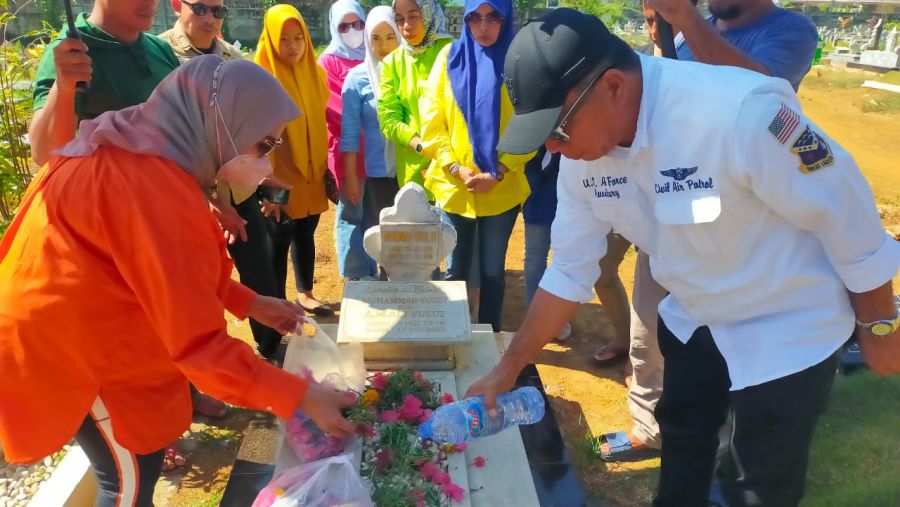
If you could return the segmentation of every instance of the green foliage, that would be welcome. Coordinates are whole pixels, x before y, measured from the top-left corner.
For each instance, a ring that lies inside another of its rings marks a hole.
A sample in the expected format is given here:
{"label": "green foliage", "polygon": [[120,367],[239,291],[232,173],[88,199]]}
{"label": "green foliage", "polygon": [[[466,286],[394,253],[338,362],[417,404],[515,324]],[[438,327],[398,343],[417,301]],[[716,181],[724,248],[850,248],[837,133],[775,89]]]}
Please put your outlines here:
{"label": "green foliage", "polygon": [[602,20],[608,27],[627,17],[628,14],[641,14],[641,4],[640,0],[610,0],[606,1],[596,0],[562,0],[561,5],[566,7],[570,7],[595,16]]}
{"label": "green foliage", "polygon": [[34,0],[40,11],[42,21],[46,22],[54,26],[62,26],[64,18],[64,11],[62,3],[63,0]]}
{"label": "green foliage", "polygon": [[385,388],[381,393],[380,407],[390,409],[397,408],[403,405],[404,400],[407,395],[411,394],[423,401],[424,408],[435,408],[440,405],[439,396],[432,382],[424,381],[416,376],[411,370],[405,369],[399,369],[394,373],[387,377],[387,383]]}
{"label": "green foliage", "polygon": [[[56,36],[45,21],[44,29],[25,34],[20,37],[8,40],[5,36],[8,25],[15,19],[15,13],[3,12],[0,16],[0,30],[4,35],[0,40],[5,40],[0,46],[0,237],[3,234],[12,218],[21,196],[31,179],[31,163],[30,146],[27,140],[27,125],[32,113],[32,85],[35,72],[44,48],[44,41]],[[35,40],[27,45],[24,40]],[[0,5],[5,6],[5,0]]]}

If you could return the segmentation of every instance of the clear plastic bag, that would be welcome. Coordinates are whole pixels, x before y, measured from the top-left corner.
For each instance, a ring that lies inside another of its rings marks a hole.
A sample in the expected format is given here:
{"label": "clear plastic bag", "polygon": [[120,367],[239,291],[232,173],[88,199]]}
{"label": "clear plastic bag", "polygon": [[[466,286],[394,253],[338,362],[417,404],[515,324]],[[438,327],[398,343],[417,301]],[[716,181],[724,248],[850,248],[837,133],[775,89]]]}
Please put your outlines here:
{"label": "clear plastic bag", "polygon": [[261,491],[251,507],[374,507],[369,488],[363,481],[358,471],[358,467],[347,453],[305,464],[289,469],[277,477]]}
{"label": "clear plastic bag", "polygon": [[[313,326],[315,330],[312,336],[307,336],[301,332],[292,338],[287,350],[284,366],[284,370],[338,390],[353,390],[360,393],[364,387],[367,376],[364,363],[362,345],[358,343],[349,344],[339,347],[321,328],[314,320],[307,318],[307,322]],[[285,440],[293,451],[297,458],[297,463],[307,463],[339,454],[344,451],[346,440],[325,434],[306,414],[298,410],[287,422],[285,432]]]}

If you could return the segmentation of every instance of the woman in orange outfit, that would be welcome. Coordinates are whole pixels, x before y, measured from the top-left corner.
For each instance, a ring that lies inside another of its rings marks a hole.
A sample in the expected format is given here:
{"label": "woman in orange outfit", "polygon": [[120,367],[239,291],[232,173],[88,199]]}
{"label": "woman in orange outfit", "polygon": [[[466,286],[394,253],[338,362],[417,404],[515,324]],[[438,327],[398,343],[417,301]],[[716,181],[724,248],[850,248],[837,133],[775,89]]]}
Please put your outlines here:
{"label": "woman in orange outfit", "polygon": [[166,77],[146,103],[82,122],[79,137],[61,149],[33,182],[14,221],[0,242],[0,440],[8,462],[29,463],[55,452],[74,436],[91,460],[101,487],[97,505],[150,505],[162,462],[162,450],[188,428],[191,421],[189,382],[220,400],[287,418],[299,407],[330,434],[345,435],[355,429],[338,410],[352,397],[297,378],[258,358],[249,345],[227,336],[224,309],[241,318],[251,317],[280,331],[292,331],[303,312],[287,301],[260,296],[231,279],[232,262],[227,259],[221,230],[207,208],[206,192],[218,178],[236,188],[253,187],[273,171],[267,159],[286,123],[298,115],[298,110],[271,75],[249,62],[229,61],[211,55],[196,58]]}

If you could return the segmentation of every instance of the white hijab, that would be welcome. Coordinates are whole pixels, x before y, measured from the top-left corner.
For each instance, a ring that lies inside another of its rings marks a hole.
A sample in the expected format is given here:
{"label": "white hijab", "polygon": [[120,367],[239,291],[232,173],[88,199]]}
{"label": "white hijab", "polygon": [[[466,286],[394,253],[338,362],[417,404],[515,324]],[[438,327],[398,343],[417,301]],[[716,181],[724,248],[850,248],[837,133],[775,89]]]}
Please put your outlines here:
{"label": "white hijab", "polygon": [[401,36],[398,28],[394,20],[394,16],[393,9],[388,6],[377,6],[372,9],[366,19],[365,38],[365,61],[366,69],[376,100],[380,97],[381,62],[373,52],[371,41],[371,31],[382,23],[387,23],[392,29],[399,43]]}

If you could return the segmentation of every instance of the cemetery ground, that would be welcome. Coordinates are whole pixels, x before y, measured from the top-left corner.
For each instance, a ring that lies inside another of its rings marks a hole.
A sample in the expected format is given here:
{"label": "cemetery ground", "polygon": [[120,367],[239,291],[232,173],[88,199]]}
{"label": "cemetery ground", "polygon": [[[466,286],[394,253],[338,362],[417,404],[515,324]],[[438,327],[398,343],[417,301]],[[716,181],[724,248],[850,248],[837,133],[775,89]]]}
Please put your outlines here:
{"label": "cemetery ground", "polygon": [[[630,420],[625,401],[624,365],[601,369],[590,364],[590,351],[613,337],[612,329],[597,299],[581,308],[573,324],[573,337],[563,343],[549,343],[536,362],[558,423],[584,489],[598,505],[633,506],[648,505],[656,486],[659,459],[630,464],[605,464],[591,452],[590,436],[629,428]],[[900,457],[900,376],[882,380],[867,372],[837,378],[829,410],[820,423],[813,446],[805,507],[900,506],[900,482],[896,481]],[[852,154],[872,185],[886,227],[900,233],[900,95],[858,87],[867,78],[900,84],[900,72],[878,77],[856,73],[813,69],[798,93],[806,113]],[[198,418],[179,445],[188,455],[188,465],[180,471],[164,476],[157,485],[154,504],[170,506],[218,506],[245,429],[261,415],[233,407],[224,419],[215,421]],[[339,309],[342,287],[337,271],[333,237],[334,209],[323,215],[317,234],[316,296]],[[508,274],[503,329],[516,330],[525,314],[523,267],[524,238],[521,217],[511,239],[507,257]],[[631,250],[619,271],[630,294],[635,256]],[[231,333],[252,343],[248,325],[227,315]],[[288,277],[289,294],[295,294],[292,275]],[[895,291],[900,292],[900,276],[894,279]]]}

